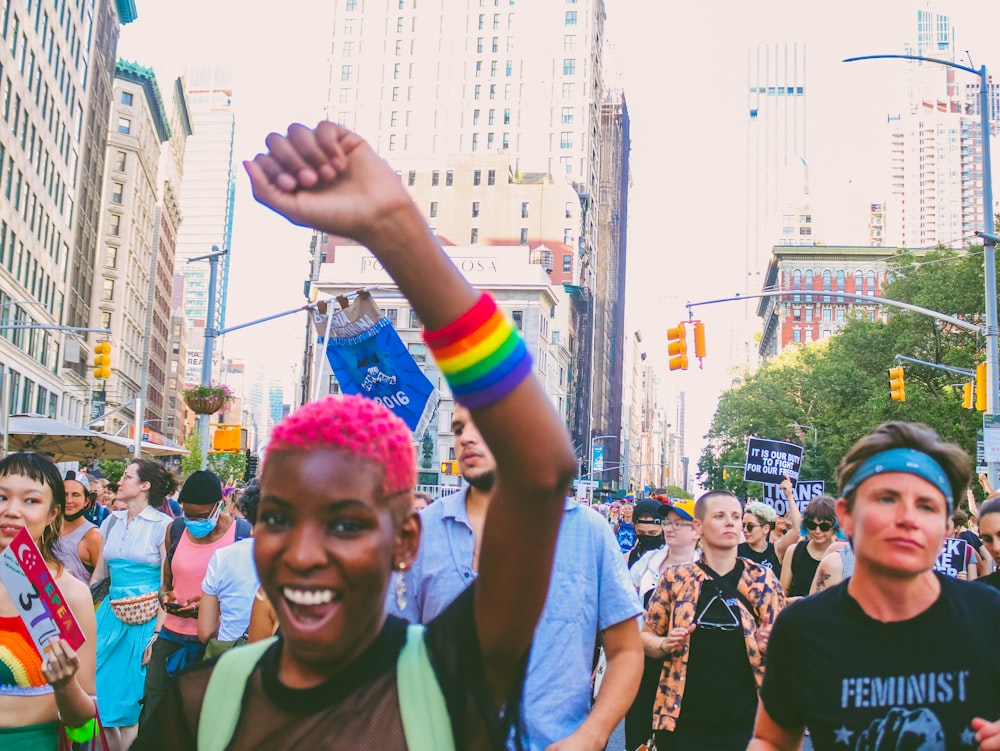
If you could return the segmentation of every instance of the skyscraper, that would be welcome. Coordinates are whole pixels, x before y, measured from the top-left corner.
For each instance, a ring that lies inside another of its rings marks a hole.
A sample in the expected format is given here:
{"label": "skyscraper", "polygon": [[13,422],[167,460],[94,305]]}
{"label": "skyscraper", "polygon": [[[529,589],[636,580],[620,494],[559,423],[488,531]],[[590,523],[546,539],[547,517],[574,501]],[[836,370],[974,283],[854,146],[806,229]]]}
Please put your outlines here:
{"label": "skyscraper", "polygon": [[[188,368],[187,383],[200,382],[200,356],[203,346],[203,334],[208,311],[209,265],[207,261],[188,263],[187,259],[209,254],[215,245],[221,250],[231,250],[235,188],[234,147],[235,119],[232,104],[231,71],[225,67],[194,67],[185,73],[193,132],[187,143],[181,201],[183,220],[177,239],[177,272],[186,278],[184,314],[192,330],[189,339],[189,360],[199,363],[194,369]],[[221,328],[225,324],[226,294],[231,255],[221,258],[217,292],[216,325]]]}
{"label": "skyscraper", "polygon": [[769,261],[771,248],[774,244],[809,244],[813,243],[811,211],[808,207],[808,189],[806,48],[804,43],[758,43],[748,53],[747,221],[745,266],[747,292],[758,292]]}
{"label": "skyscraper", "polygon": [[[510,182],[530,172],[572,184],[581,206],[578,222],[564,242],[574,250],[573,283],[568,286],[574,314],[569,336],[573,355],[570,429],[578,446],[587,446],[596,426],[592,381],[598,368],[622,367],[620,360],[595,359],[593,340],[599,254],[611,253],[618,263],[619,244],[601,248],[599,235],[600,157],[603,136],[601,110],[604,98],[602,60],[605,12],[604,0],[534,0],[525,3],[436,0],[379,4],[343,0],[334,5],[328,116],[361,134],[401,172],[444,172],[454,155],[472,158],[507,154],[511,165]],[[619,230],[626,220],[617,206]],[[614,380],[610,374],[600,374],[605,383]],[[621,126],[621,117],[608,125]]]}

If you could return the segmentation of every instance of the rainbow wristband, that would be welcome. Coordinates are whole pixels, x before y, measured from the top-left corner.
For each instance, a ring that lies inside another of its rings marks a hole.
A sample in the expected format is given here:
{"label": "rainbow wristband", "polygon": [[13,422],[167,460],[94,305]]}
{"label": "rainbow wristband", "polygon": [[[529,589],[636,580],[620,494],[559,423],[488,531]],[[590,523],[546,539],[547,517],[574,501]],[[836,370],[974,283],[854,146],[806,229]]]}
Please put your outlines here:
{"label": "rainbow wristband", "polygon": [[457,402],[470,409],[480,408],[499,401],[516,388],[532,371],[532,362],[522,338],[499,309],[490,295],[483,293],[472,308],[455,321],[435,331],[424,333],[424,340],[430,348],[440,369],[445,376]]}

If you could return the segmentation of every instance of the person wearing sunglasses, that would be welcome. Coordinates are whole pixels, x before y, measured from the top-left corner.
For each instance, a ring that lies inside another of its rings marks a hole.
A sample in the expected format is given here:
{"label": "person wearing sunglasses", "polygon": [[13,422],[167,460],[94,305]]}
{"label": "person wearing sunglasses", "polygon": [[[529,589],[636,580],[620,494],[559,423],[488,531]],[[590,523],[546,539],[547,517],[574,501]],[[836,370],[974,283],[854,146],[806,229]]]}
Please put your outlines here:
{"label": "person wearing sunglasses", "polygon": [[[768,647],[768,664],[750,751],[791,751],[799,748],[807,727],[815,751],[838,749],[977,749],[981,751],[1000,750],[1000,651],[989,647],[989,629],[1000,621],[1000,594],[979,584],[958,581],[933,570],[956,498],[961,497],[971,477],[971,461],[959,445],[945,442],[927,425],[897,422],[883,424],[854,444],[836,470],[842,497],[835,503],[839,522],[855,549],[854,574],[844,583],[791,605],[777,618]],[[947,636],[967,632],[971,628],[981,630],[984,649],[948,649]]]}
{"label": "person wearing sunglasses", "polygon": [[645,655],[663,661],[653,712],[656,748],[660,751],[744,750],[751,736],[757,704],[757,691],[764,674],[764,654],[771,625],[786,601],[777,578],[771,569],[737,556],[743,516],[742,502],[729,491],[708,491],[695,502],[693,528],[701,537],[702,555],[701,561],[669,567],[663,574],[649,602],[641,635]]}
{"label": "person wearing sunglasses", "polygon": [[837,528],[837,521],[835,511],[835,501],[831,496],[823,495],[811,500],[803,516],[803,525],[807,533],[806,539],[799,541],[785,552],[782,564],[781,583],[789,599],[803,597],[808,595],[819,564],[835,539]]}
{"label": "person wearing sunglasses", "polygon": [[801,519],[797,503],[794,498],[793,486],[787,477],[781,485],[788,499],[788,509],[792,522],[781,537],[776,541],[771,541],[771,534],[779,520],[774,508],[758,501],[752,501],[746,504],[743,517],[744,541],[738,548],[738,555],[754,561],[772,569],[780,579],[782,569],[780,564],[788,548],[799,540]]}

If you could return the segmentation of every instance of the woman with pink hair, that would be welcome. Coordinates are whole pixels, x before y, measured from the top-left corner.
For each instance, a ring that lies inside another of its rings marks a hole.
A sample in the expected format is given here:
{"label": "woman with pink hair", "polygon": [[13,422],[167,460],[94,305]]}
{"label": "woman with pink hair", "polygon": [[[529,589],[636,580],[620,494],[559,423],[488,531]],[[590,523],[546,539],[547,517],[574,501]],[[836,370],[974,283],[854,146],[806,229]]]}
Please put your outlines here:
{"label": "woman with pink hair", "polygon": [[424,336],[457,402],[469,408],[498,461],[496,495],[487,515],[476,582],[426,627],[387,617],[383,606],[393,571],[405,571],[416,557],[421,521],[412,506],[416,469],[413,435],[387,407],[359,396],[331,398],[303,406],[275,429],[264,458],[254,556],[261,584],[278,617],[280,636],[228,651],[219,661],[181,674],[141,733],[136,748],[261,748],[502,749],[518,716],[520,689],[533,632],[545,600],[564,498],[578,463],[564,427],[537,380],[524,342],[490,297],[471,287],[444,253],[392,168],[355,134],[327,121],[312,129],[297,125],[267,138],[268,151],[246,165],[256,199],[293,222],[365,244],[390,273],[427,329]]}

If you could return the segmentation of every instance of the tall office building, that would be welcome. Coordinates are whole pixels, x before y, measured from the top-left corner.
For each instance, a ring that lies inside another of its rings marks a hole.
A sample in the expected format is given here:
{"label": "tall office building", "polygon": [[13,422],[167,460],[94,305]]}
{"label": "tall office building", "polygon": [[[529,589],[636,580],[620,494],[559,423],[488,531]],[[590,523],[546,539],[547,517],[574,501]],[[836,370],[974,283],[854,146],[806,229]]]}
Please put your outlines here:
{"label": "tall office building", "polygon": [[334,5],[328,116],[359,132],[401,172],[445,170],[447,161],[457,155],[488,159],[503,151],[511,163],[510,182],[532,172],[568,182],[575,190],[582,209],[570,244],[575,250],[574,281],[568,287],[575,312],[568,336],[573,357],[570,428],[578,447],[587,447],[596,425],[592,384],[595,369],[612,366],[594,358],[594,325],[599,253],[618,253],[619,248],[599,245],[600,159],[602,148],[601,106],[604,99],[602,65],[605,9],[603,0],[535,0],[525,3],[441,0],[402,0],[388,4],[340,0]]}
{"label": "tall office building", "polygon": [[[189,362],[194,361],[197,366],[188,369],[187,383],[200,382],[204,329],[208,317],[210,264],[206,261],[188,263],[187,259],[212,253],[213,245],[224,251],[231,250],[235,188],[234,148],[235,120],[232,103],[231,70],[225,67],[194,67],[185,73],[193,132],[187,143],[181,199],[181,209],[184,219],[177,237],[177,272],[186,278],[184,312],[190,327],[188,350]],[[216,304],[216,326],[225,326],[226,294],[231,256],[227,254],[220,260]]]}
{"label": "tall office building", "polygon": [[808,207],[808,189],[806,48],[804,43],[758,43],[748,53],[747,223],[745,268],[747,292],[758,292],[770,258],[770,248],[776,244],[812,244],[812,217]]}
{"label": "tall office building", "polygon": [[[889,244],[910,248],[928,248],[942,245],[960,249],[977,240],[974,233],[984,227],[983,173],[979,83],[958,83],[960,74],[950,67],[919,61],[908,63],[908,101],[905,111],[888,117],[890,183],[885,215],[885,235]],[[954,63],[956,56],[955,33],[947,15],[925,9],[917,11],[917,42],[906,47],[908,53]],[[989,106],[994,113],[997,108],[997,86],[990,83]]]}
{"label": "tall office building", "polygon": [[0,325],[20,325],[20,329],[0,328],[0,369],[4,382],[0,406],[12,412],[35,412],[62,417],[76,424],[83,424],[93,382],[89,375],[88,355],[78,334],[56,332],[47,326],[89,326],[107,133],[112,97],[112,82],[120,26],[137,18],[133,1],[89,0],[70,4],[39,0],[28,4],[0,2],[0,192]]}

